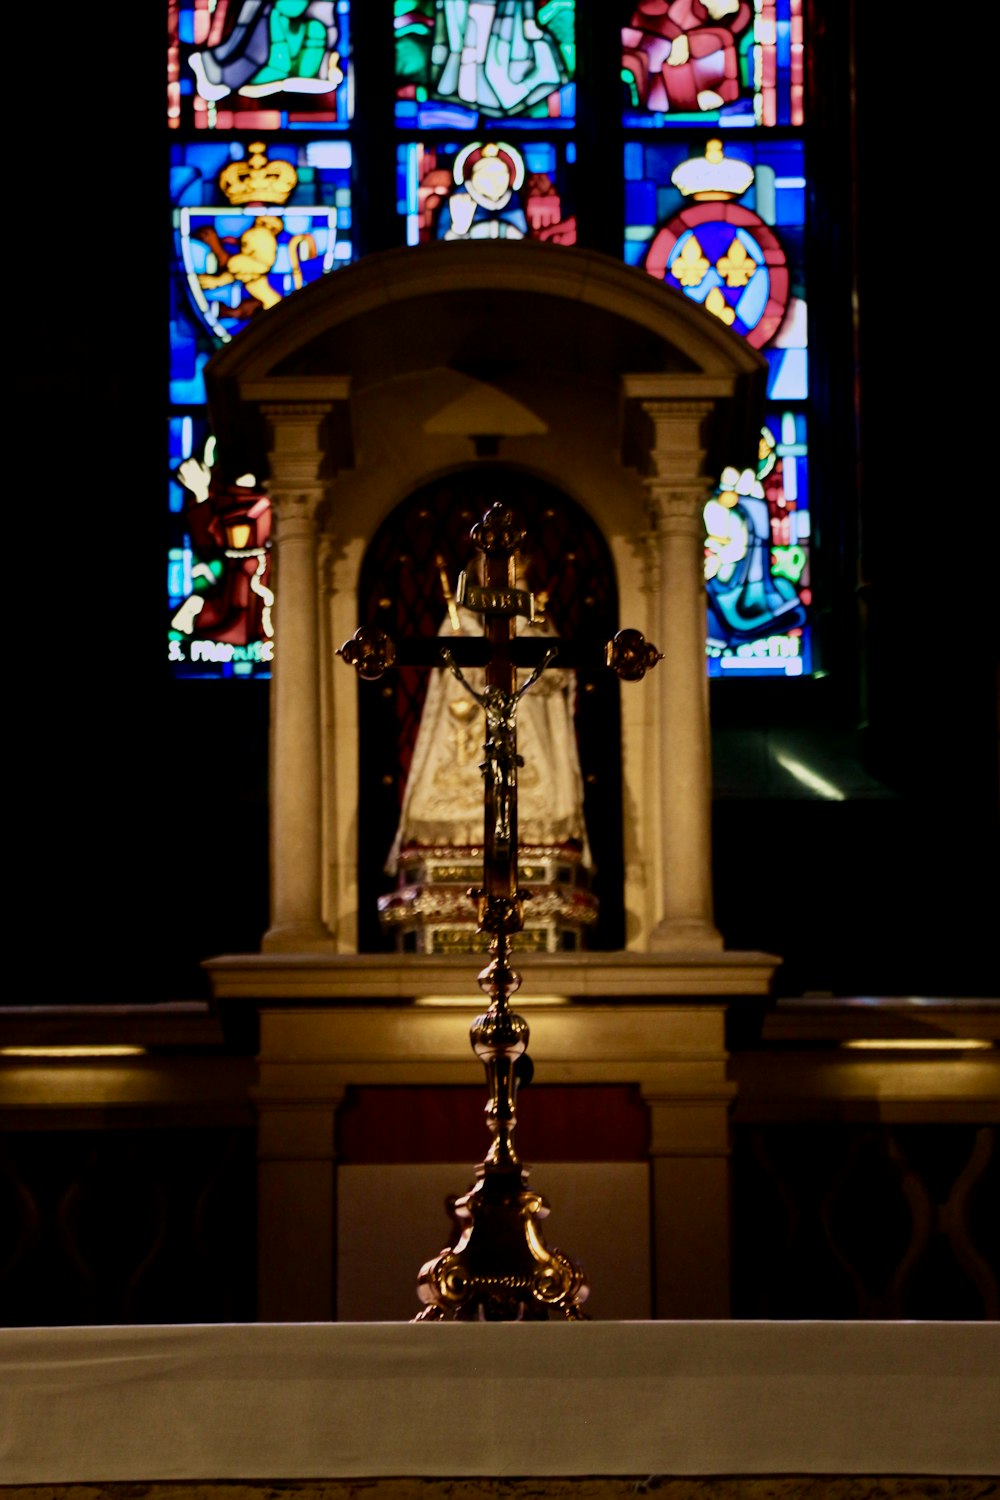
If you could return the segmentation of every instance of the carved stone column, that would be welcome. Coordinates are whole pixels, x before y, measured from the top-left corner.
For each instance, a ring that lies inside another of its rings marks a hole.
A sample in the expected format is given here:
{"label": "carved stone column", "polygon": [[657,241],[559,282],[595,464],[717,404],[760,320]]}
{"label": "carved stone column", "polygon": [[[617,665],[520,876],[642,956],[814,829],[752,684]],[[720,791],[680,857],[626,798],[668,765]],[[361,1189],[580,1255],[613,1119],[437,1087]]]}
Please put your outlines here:
{"label": "carved stone column", "polygon": [[705,453],[702,432],[715,406],[711,400],[644,401],[643,408],[652,423],[653,433],[647,489],[659,543],[663,659],[653,680],[661,695],[662,733],[660,780],[663,820],[663,912],[650,937],[652,950],[722,949],[722,939],[714,924],[711,842],[711,750],[705,645],[707,624],[704,579],[704,538],[703,507],[713,481],[704,474]]}
{"label": "carved stone column", "polygon": [[321,785],[317,512],[326,495],[324,425],[331,406],[324,402],[268,404],[261,408],[269,426],[269,488],[275,519],[275,649],[271,718],[271,924],[261,943],[265,951],[332,951],[334,942],[322,919],[322,789]]}

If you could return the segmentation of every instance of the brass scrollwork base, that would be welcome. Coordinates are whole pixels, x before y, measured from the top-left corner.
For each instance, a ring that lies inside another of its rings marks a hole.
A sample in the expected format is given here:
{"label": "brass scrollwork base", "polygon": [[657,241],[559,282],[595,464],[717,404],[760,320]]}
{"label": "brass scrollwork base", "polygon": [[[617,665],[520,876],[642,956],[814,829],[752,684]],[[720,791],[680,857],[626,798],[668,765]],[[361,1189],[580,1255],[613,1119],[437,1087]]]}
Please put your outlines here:
{"label": "brass scrollwork base", "polygon": [[590,1292],[582,1269],[559,1251],[547,1248],[538,1223],[550,1212],[543,1196],[527,1187],[527,1172],[520,1167],[502,1171],[482,1171],[475,1186],[455,1203],[453,1213],[463,1228],[458,1243],[426,1263],[419,1272],[416,1293],[425,1306],[414,1321],[449,1319],[455,1321],[543,1321],[556,1312],[568,1319],[585,1319],[581,1306]]}

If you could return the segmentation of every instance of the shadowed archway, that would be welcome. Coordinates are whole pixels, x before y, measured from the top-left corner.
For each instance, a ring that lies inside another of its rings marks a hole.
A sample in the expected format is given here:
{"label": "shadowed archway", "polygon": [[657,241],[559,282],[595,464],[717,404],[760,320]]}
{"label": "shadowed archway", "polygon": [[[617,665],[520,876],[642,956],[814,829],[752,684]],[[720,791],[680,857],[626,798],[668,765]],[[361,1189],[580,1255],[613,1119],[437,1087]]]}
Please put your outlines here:
{"label": "shadowed archway", "polygon": [[[358,620],[381,626],[394,637],[436,634],[447,609],[439,574],[442,565],[452,585],[470,557],[469,531],[491,503],[501,500],[514,505],[526,529],[527,583],[534,593],[546,596],[546,612],[557,634],[582,643],[607,641],[618,627],[618,596],[612,558],[601,532],[580,506],[548,482],[500,464],[463,469],[419,488],[392,512],[372,539],[361,570],[358,592]],[[388,951],[392,941],[378,927],[377,897],[394,883],[382,870],[396,827],[429,676],[427,669],[399,665],[388,674],[380,690],[359,692],[359,946],[362,951]],[[624,946],[620,709],[618,680],[612,673],[598,670],[578,673],[575,718],[585,793],[585,815],[595,870],[594,889],[600,903],[599,917],[586,946],[607,951]]]}

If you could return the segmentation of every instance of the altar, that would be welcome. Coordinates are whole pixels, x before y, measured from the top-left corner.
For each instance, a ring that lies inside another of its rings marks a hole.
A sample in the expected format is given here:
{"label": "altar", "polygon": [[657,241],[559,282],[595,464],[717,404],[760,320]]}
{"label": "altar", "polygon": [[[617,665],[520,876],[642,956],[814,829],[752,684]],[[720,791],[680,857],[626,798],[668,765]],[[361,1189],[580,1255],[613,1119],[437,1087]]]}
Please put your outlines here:
{"label": "altar", "polygon": [[[561,1479],[565,1489],[534,1483],[530,1494],[574,1493],[574,1478],[631,1476],[634,1488],[682,1476],[742,1476],[941,1476],[935,1486],[884,1488],[885,1494],[966,1496],[960,1477],[1000,1473],[1000,1328],[989,1324],[576,1322],[570,1323],[52,1328],[0,1330],[0,1482],[52,1500],[87,1482],[97,1496],[124,1482],[174,1481],[177,1494],[212,1493],[211,1481],[245,1481],[248,1494],[272,1493],[263,1481],[330,1480],[408,1478],[425,1484],[386,1493],[456,1494],[448,1479],[470,1481],[470,1493],[518,1494],[517,1481]],[[353,1496],[356,1486],[322,1491]],[[840,1487],[827,1494],[873,1493]],[[471,1481],[506,1480],[499,1488]],[[763,1487],[757,1495],[793,1492]]]}

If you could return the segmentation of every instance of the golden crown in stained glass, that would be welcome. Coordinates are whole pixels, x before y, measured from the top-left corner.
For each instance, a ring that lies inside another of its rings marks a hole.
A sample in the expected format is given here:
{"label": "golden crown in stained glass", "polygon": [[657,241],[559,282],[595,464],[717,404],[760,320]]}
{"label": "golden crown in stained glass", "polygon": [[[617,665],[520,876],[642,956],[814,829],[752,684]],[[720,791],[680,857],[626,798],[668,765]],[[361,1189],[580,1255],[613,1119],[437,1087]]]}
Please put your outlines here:
{"label": "golden crown in stained glass", "polygon": [[218,185],[228,200],[234,206],[260,203],[283,204],[297,185],[298,175],[294,166],[285,160],[268,158],[266,145],[258,140],[249,144],[246,158],[229,164],[219,174]]}

